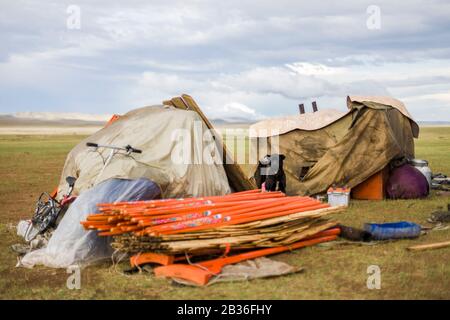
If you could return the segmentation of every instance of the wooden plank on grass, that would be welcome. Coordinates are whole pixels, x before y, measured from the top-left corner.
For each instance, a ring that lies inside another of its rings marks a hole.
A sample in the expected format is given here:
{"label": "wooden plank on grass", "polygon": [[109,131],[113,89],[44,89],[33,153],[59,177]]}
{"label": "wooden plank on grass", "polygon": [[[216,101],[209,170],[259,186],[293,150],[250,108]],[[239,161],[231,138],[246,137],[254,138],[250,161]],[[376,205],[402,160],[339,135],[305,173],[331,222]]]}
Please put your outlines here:
{"label": "wooden plank on grass", "polygon": [[407,248],[408,250],[415,251],[422,251],[426,250],[437,249],[441,248],[450,247],[450,241],[446,241],[444,242],[432,243],[420,245],[412,246]]}

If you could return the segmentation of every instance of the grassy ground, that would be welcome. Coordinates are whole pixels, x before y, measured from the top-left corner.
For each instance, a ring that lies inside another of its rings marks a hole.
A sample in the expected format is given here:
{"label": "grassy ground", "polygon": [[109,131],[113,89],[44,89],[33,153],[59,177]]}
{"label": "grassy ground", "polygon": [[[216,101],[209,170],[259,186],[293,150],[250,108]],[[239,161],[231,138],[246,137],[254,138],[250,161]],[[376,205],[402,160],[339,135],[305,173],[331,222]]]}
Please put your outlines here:
{"label": "grassy ground", "polygon": [[[15,268],[16,256],[9,247],[20,240],[9,226],[22,218],[29,218],[33,210],[35,199],[42,190],[52,190],[57,183],[66,154],[82,137],[78,136],[0,136],[0,298],[27,299],[189,299],[312,299],[317,298],[336,299],[450,299],[450,248],[414,253],[406,251],[406,247],[420,243],[450,240],[450,230],[434,231],[415,240],[405,240],[370,246],[353,246],[313,247],[279,255],[275,258],[306,269],[303,273],[277,278],[246,282],[219,284],[204,288],[190,288],[174,286],[169,281],[142,274],[127,276],[121,274],[107,263],[82,270],[81,290],[70,290],[66,288],[67,270],[57,270],[41,267],[30,269]],[[450,198],[434,194],[427,199],[404,201],[353,201],[349,209],[338,217],[343,223],[360,228],[363,223],[371,221],[382,222],[408,220],[424,224],[432,211],[447,204]],[[417,157],[428,159],[434,172],[450,173],[450,128],[423,128],[416,149]],[[376,264],[381,268],[381,290],[368,290],[366,284],[368,266]]]}

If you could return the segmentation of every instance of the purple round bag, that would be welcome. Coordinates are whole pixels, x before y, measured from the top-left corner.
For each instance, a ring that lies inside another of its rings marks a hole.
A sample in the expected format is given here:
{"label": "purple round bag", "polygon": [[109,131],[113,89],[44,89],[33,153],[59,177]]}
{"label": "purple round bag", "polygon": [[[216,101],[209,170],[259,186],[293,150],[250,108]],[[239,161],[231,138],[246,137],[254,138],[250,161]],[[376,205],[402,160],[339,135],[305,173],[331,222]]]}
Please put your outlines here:
{"label": "purple round bag", "polygon": [[409,164],[405,164],[392,170],[389,177],[386,188],[386,193],[388,198],[393,199],[410,199],[426,197],[429,193],[429,186],[426,178],[419,170]]}

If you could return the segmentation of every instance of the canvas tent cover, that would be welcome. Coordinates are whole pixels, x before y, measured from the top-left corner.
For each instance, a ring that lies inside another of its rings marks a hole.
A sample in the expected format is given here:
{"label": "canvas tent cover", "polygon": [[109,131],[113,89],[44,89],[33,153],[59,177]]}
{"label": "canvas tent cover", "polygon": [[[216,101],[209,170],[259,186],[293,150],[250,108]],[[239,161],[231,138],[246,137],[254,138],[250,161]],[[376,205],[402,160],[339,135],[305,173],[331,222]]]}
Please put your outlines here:
{"label": "canvas tent cover", "polygon": [[[347,100],[348,112],[326,110],[305,114],[263,121],[250,126],[250,136],[252,140],[252,151],[259,160],[268,153],[280,153],[285,155],[284,168],[287,180],[287,194],[310,195],[325,192],[333,183],[354,187],[385,167],[393,159],[404,157],[414,158],[414,137],[418,137],[419,128],[410,115],[401,101],[388,97],[371,97],[349,96]],[[267,146],[267,150],[256,149],[263,139]],[[301,180],[300,175],[303,167],[309,168],[307,174]],[[254,173],[256,169],[256,163],[249,172]],[[279,149],[273,147],[277,142]]]}
{"label": "canvas tent cover", "polygon": [[[206,163],[201,156],[210,152],[212,157],[217,150],[212,148],[215,144],[205,139],[194,137],[207,131],[205,124],[196,112],[177,109],[169,106],[158,105],[133,110],[120,117],[119,119],[80,142],[69,154],[65,163],[58,189],[58,196],[65,194],[68,186],[64,179],[68,176],[73,176],[77,178],[74,193],[78,194],[103,181],[113,178],[128,179],[147,178],[155,182],[161,189],[163,197],[180,197],[222,195],[231,192],[223,166],[219,163]],[[132,154],[132,158],[120,154],[116,155],[102,173],[103,161],[108,155],[109,149],[99,149],[96,153],[86,146],[86,141],[106,145],[122,146],[130,145],[135,148],[142,150],[142,154]],[[186,161],[173,161],[175,155],[176,159],[187,148],[191,158]],[[182,136],[188,138],[183,140]]]}

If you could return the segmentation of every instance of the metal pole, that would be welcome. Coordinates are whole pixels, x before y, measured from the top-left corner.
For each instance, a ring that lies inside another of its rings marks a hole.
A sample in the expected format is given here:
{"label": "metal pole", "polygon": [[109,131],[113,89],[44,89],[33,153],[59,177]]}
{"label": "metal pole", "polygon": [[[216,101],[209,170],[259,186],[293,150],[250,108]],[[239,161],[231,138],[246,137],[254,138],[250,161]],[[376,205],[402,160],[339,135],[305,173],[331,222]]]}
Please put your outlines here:
{"label": "metal pole", "polygon": [[299,104],[299,110],[300,114],[304,114],[305,113],[305,109],[304,104]]}

